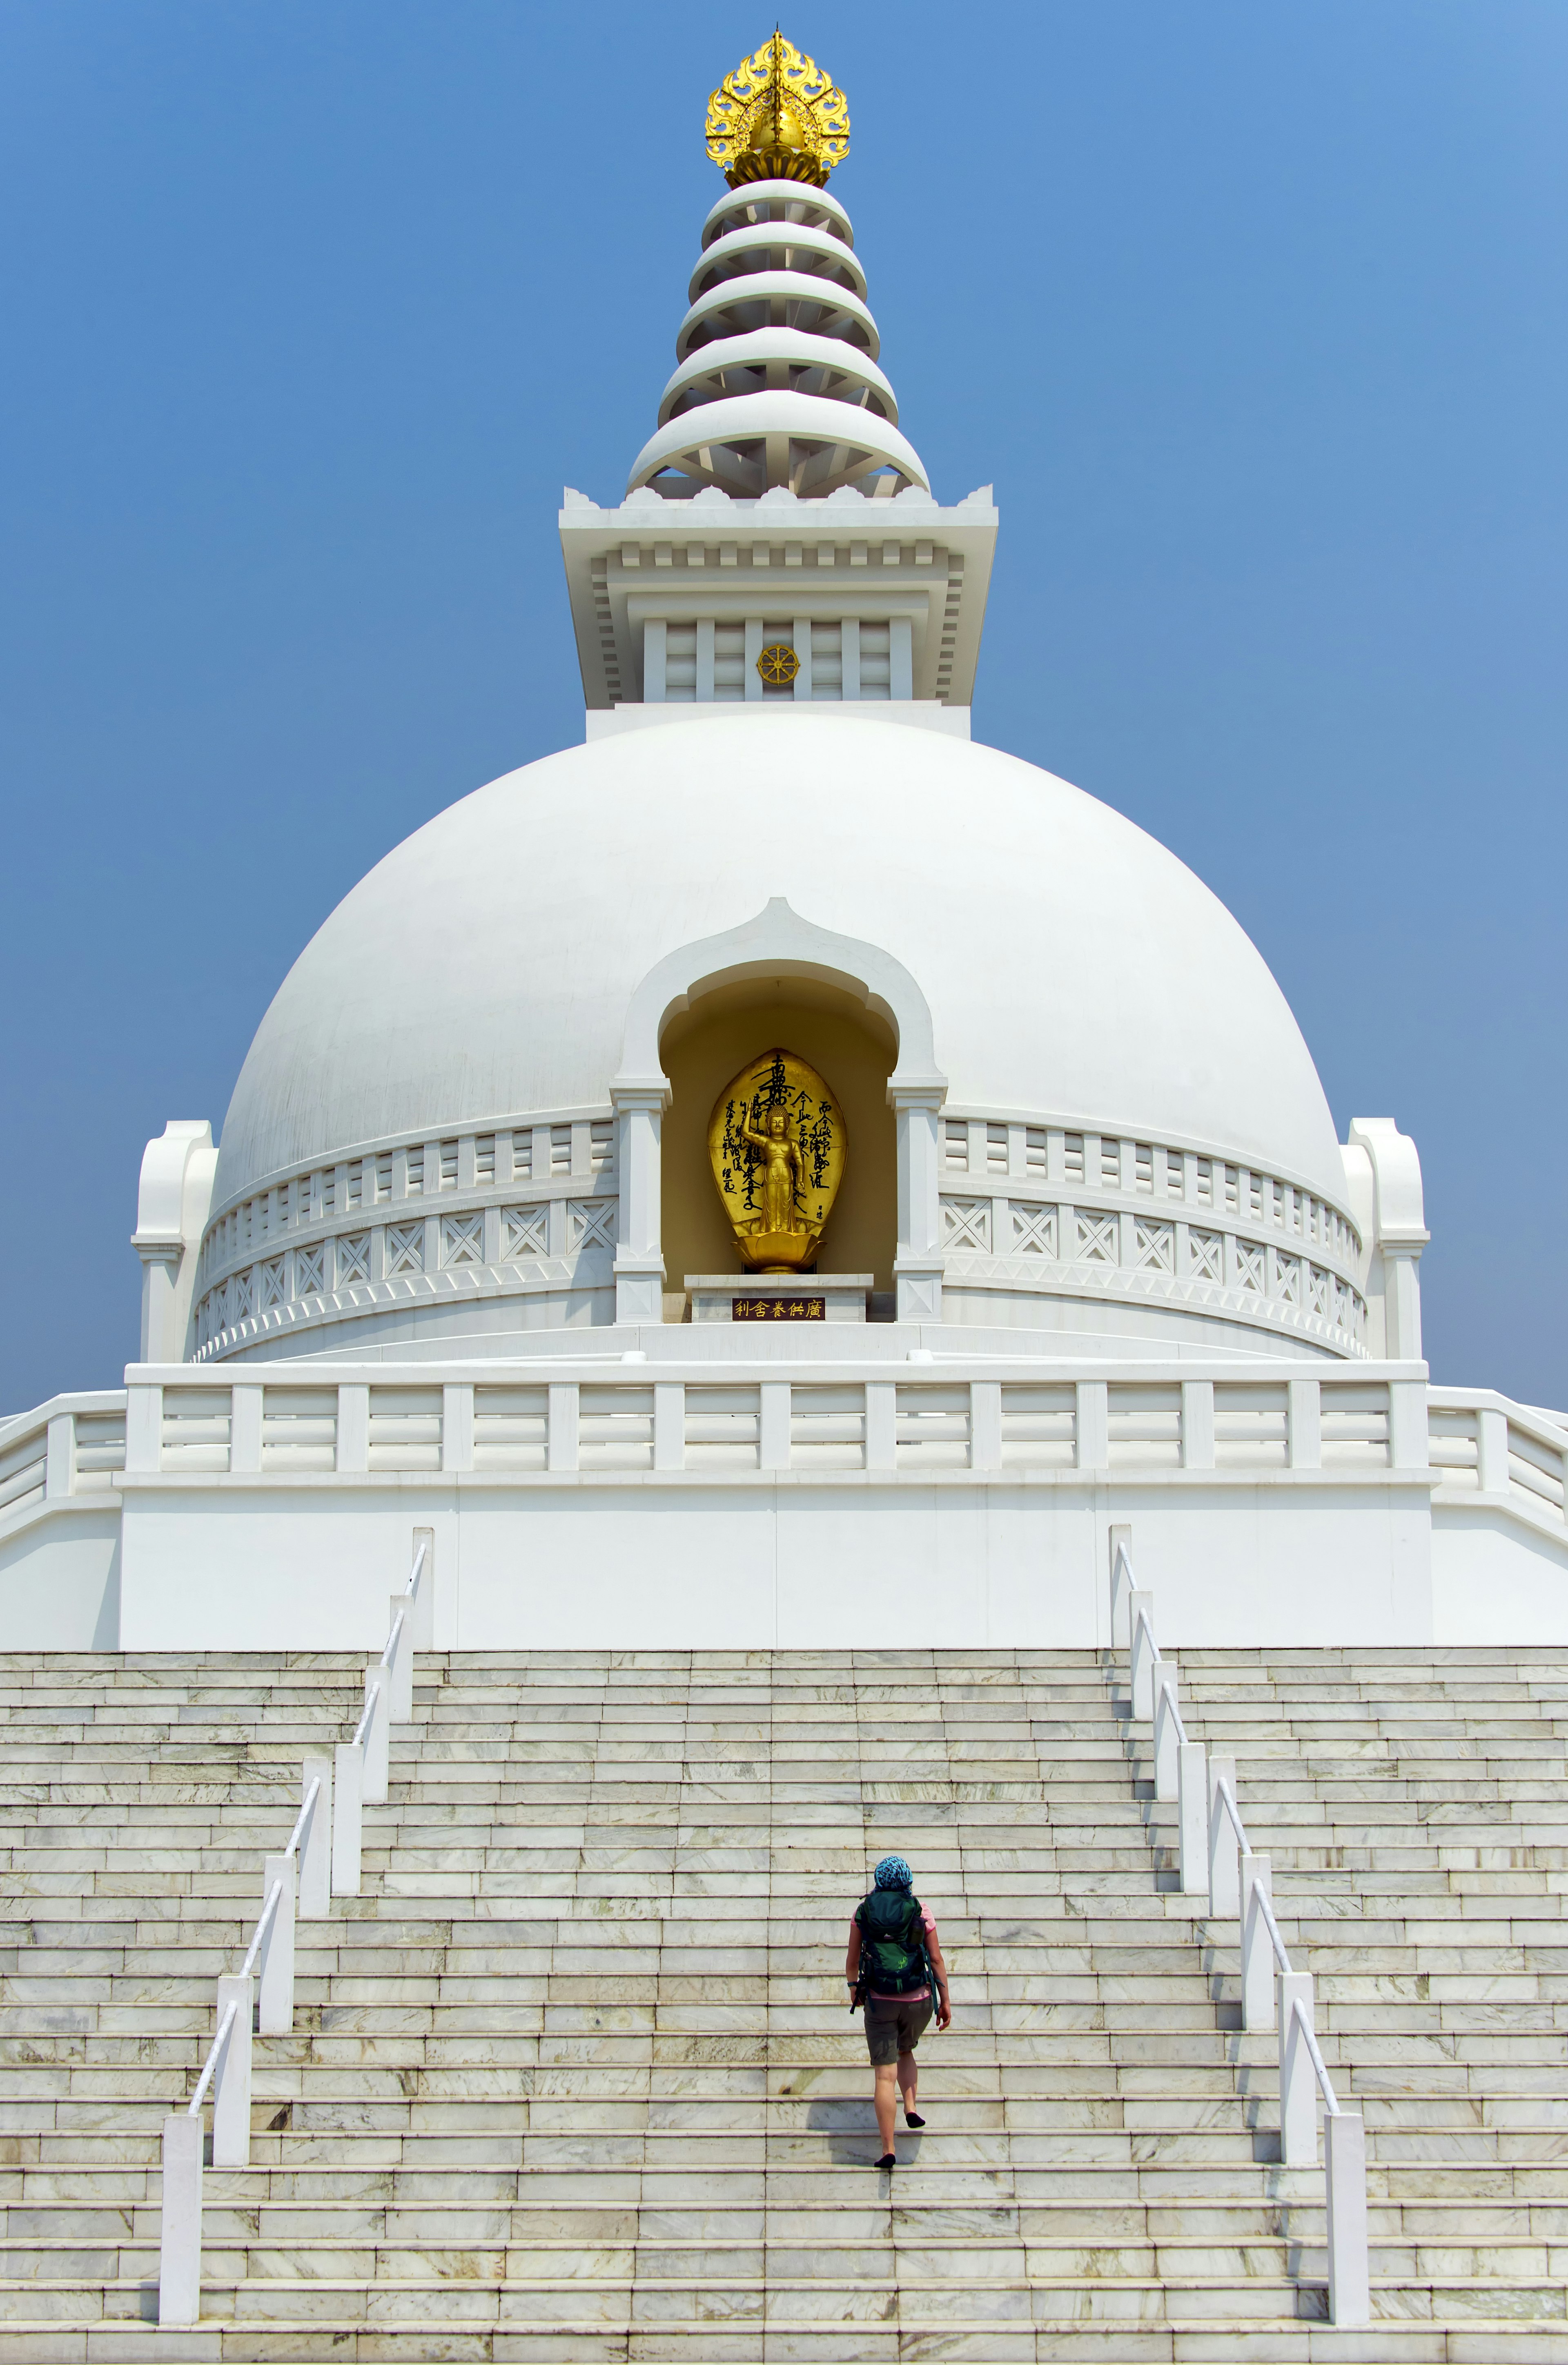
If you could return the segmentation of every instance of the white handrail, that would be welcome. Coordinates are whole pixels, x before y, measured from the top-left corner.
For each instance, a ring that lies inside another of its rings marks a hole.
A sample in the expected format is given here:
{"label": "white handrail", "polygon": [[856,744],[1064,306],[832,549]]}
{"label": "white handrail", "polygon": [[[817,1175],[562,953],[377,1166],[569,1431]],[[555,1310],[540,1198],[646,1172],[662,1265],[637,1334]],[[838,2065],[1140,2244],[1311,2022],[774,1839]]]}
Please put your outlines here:
{"label": "white handrail", "polygon": [[1310,2016],[1302,1999],[1298,1996],[1292,2006],[1292,2018],[1299,2023],[1311,2062],[1328,2113],[1336,2117],[1341,2114],[1341,2107],[1338,2102],[1311,2023]]}
{"label": "white handrail", "polygon": [[[186,2110],[165,2120],[162,2142],[163,2187],[158,2290],[160,2322],[193,2326],[199,2317],[202,2244],[202,2111],[210,2087],[214,2091],[214,2163],[241,2167],[249,2161],[252,1975],[264,1954],[260,2004],[262,2034],[279,2034],[292,2025],[296,1899],[303,1885],[309,1914],[319,1915],[334,1893],[358,1894],[364,1768],[375,1745],[381,1760],[375,1773],[385,1798],[386,1718],[401,1698],[409,1703],[414,1626],[411,1612],[430,1551],[428,1537],[418,1545],[401,1601],[397,1596],[378,1672],[366,1669],[364,1704],[351,1743],[336,1745],[334,1780],[306,1766],[305,1793],[285,1850],[264,1862],[265,1898],[240,1974],[218,1979],[218,2025]],[[327,1841],[314,1821],[330,1798],[332,1821]],[[330,1848],[327,1866],[319,1859],[322,1844]]]}
{"label": "white handrail", "polygon": [[321,1790],[320,1778],[317,1777],[310,1781],[291,1834],[284,1853],[286,1856],[292,1857],[297,1855]]}
{"label": "white handrail", "polygon": [[1222,1774],[1215,1783],[1215,1799],[1223,1802],[1235,1833],[1238,1846],[1244,1855],[1250,1855],[1252,1851],[1238,1805],[1228,1780]]}
{"label": "white handrail", "polygon": [[405,1624],[407,1617],[407,1609],[399,1608],[392,1623],[387,1641],[381,1655],[379,1664],[385,1667],[390,1665],[398,1637]]}
{"label": "white handrail", "polygon": [[239,2003],[231,2001],[225,2012],[207,2057],[195,2091],[187,2107],[187,2116],[198,2116],[218,2060],[239,2011]]}
{"label": "white handrail", "polygon": [[[1243,2025],[1249,2031],[1278,2025],[1282,2159],[1288,2169],[1316,2161],[1316,2124],[1312,2086],[1304,2084],[1303,2054],[1324,2100],[1324,2161],[1330,2321],[1345,2329],[1364,2327],[1371,2320],[1364,2119],[1338,2101],[1312,2024],[1313,1978],[1294,1972],[1271,1908],[1270,1859],[1251,1846],[1237,1797],[1235,1760],[1189,1742],[1179,1710],[1175,1674],[1160,1675],[1162,1660],[1153,1629],[1152,1594],[1129,1589],[1127,1630],[1134,1721],[1154,1721],[1157,1799],[1170,1797],[1170,1740],[1174,1735],[1182,1890],[1196,1891],[1198,1848],[1206,1854],[1210,1917],[1240,1919]],[[1118,1589],[1133,1574],[1126,1530],[1112,1530],[1112,1648],[1122,1648],[1117,1634]],[[1260,1949],[1259,1927],[1267,1932],[1273,1962]]]}
{"label": "white handrail", "polygon": [[379,1681],[371,1683],[366,1692],[364,1708],[353,1737],[351,1745],[363,1748],[366,1742],[382,1687]]}
{"label": "white handrail", "polygon": [[1255,1893],[1258,1908],[1269,1934],[1277,1967],[1282,1975],[1293,1976],[1293,1967],[1265,1889],[1256,1889]]}
{"label": "white handrail", "polygon": [[1166,1711],[1172,1721],[1178,1744],[1182,1746],[1189,1745],[1189,1736],[1176,1698],[1174,1678],[1167,1677],[1163,1684],[1157,1686],[1157,1703],[1160,1696],[1168,1697],[1170,1704]]}
{"label": "white handrail", "polygon": [[284,1883],[275,1879],[270,1888],[248,1950],[243,1961],[240,1976],[248,1977],[252,1974],[268,1928],[275,1914],[284,1891]]}

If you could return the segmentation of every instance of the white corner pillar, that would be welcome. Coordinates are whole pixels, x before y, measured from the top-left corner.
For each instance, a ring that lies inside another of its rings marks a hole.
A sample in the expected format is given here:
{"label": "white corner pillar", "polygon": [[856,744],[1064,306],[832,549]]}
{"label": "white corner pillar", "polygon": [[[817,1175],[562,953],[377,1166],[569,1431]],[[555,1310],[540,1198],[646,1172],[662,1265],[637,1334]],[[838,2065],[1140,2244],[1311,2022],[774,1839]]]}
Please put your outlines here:
{"label": "white corner pillar", "polygon": [[644,626],[644,703],[666,703],[666,657],[667,626],[663,620],[650,620]]}
{"label": "white corner pillar", "polygon": [[167,1243],[137,1238],[132,1240],[142,1266],[140,1339],[140,1362],[164,1363],[183,1361],[185,1324],[180,1318],[179,1271],[185,1252],[184,1242]]}
{"label": "white corner pillar", "polygon": [[662,1115],[671,1095],[666,1079],[660,1077],[612,1084],[611,1098],[616,1114],[618,1203],[617,1242],[614,1269],[616,1290],[615,1319],[618,1324],[658,1322],[663,1318],[664,1264],[661,1232]]}
{"label": "white corner pillar", "polygon": [[136,1229],[131,1239],[142,1265],[140,1362],[174,1362],[185,1359],[197,1256],[211,1202],[218,1156],[207,1121],[169,1121],[162,1134],[147,1144],[140,1169]]}
{"label": "white corner pillar", "polygon": [[946,1098],[946,1082],[901,1083],[890,1081],[887,1099],[895,1111],[897,1134],[898,1243],[894,1269],[897,1295],[897,1318],[901,1321],[941,1321],[943,1264],[940,1232],[939,1180],[939,1114]]}
{"label": "white corner pillar", "polygon": [[[1365,1225],[1364,1183],[1371,1182],[1372,1237],[1366,1287],[1372,1318],[1371,1348],[1391,1361],[1423,1361],[1418,1261],[1429,1239],[1424,1216],[1424,1191],[1417,1147],[1390,1119],[1357,1119],[1352,1122],[1344,1151],[1348,1183],[1354,1197],[1363,1195],[1363,1205],[1356,1213]],[[1382,1341],[1376,1336],[1378,1308],[1382,1308]]]}
{"label": "white corner pillar", "polygon": [[1382,1247],[1385,1340],[1384,1352],[1390,1361],[1423,1361],[1420,1291],[1417,1270],[1421,1248],[1384,1243]]}

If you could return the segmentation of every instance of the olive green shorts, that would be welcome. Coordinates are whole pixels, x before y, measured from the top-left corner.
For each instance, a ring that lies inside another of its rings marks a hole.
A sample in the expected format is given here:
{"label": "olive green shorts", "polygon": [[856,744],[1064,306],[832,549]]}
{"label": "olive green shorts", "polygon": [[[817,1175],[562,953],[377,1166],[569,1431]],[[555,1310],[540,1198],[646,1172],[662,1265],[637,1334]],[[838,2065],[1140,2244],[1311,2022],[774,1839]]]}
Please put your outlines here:
{"label": "olive green shorts", "polygon": [[915,2000],[868,1998],[864,2009],[866,2036],[872,2067],[892,2066],[899,2055],[913,2053],[933,2015],[933,2001],[928,1996]]}

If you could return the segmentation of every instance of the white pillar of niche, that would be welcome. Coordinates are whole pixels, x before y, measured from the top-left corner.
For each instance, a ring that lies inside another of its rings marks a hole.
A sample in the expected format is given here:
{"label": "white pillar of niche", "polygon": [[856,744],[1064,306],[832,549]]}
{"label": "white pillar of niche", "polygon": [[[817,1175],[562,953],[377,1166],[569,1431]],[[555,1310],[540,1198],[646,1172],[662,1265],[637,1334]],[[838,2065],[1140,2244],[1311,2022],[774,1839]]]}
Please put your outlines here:
{"label": "white pillar of niche", "polygon": [[1421,1308],[1417,1267],[1421,1251],[1419,1247],[1411,1248],[1385,1243],[1382,1245],[1385,1334],[1384,1352],[1390,1360],[1418,1361],[1423,1360]]}
{"label": "white pillar of niche", "polygon": [[661,1203],[662,1115],[671,1097],[668,1083],[663,1077],[644,1082],[614,1084],[611,1089],[617,1132],[617,1245],[613,1269],[616,1287],[615,1320],[619,1324],[662,1321],[664,1275]]}
{"label": "white pillar of niche", "polygon": [[644,624],[644,703],[664,703],[666,699],[666,658],[667,627],[664,620],[651,620]]}
{"label": "white pillar of niche", "polygon": [[939,1321],[942,1317],[943,1263],[940,1230],[939,1180],[939,1114],[946,1098],[946,1085],[924,1084],[904,1088],[890,1083],[887,1095],[897,1117],[898,1243],[894,1269],[897,1295],[897,1318],[901,1321]]}
{"label": "white pillar of niche", "polygon": [[172,1121],[146,1146],[140,1176],[137,1227],[131,1239],[143,1267],[140,1344],[141,1362],[177,1362],[184,1359],[197,1258],[210,1207],[218,1155],[207,1121]]}
{"label": "white pillar of niche", "polygon": [[[1366,1286],[1372,1328],[1372,1351],[1380,1351],[1376,1334],[1377,1306],[1381,1299],[1383,1337],[1380,1352],[1392,1361],[1422,1360],[1421,1315],[1417,1264],[1429,1235],[1425,1224],[1423,1183],[1416,1144],[1389,1119],[1355,1119],[1350,1126],[1346,1152],[1347,1182],[1354,1185],[1357,1151],[1362,1153],[1372,1171],[1373,1225]],[[1364,1227],[1365,1206],[1356,1211]]]}

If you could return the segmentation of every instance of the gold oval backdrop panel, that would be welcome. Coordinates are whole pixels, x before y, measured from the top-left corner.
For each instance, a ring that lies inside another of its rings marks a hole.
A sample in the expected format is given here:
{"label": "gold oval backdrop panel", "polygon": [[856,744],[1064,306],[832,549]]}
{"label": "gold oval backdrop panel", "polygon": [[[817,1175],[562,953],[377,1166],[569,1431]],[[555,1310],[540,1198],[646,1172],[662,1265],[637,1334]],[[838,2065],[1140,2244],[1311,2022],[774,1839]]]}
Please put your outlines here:
{"label": "gold oval backdrop panel", "polygon": [[787,1049],[776,1047],[749,1060],[721,1094],[711,1116],[708,1145],[714,1175],[744,1264],[761,1272],[795,1272],[812,1264],[846,1167],[846,1136],[843,1112],[824,1079],[804,1060]]}

